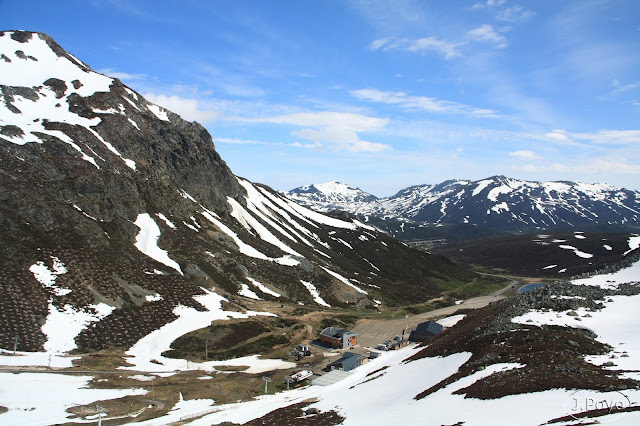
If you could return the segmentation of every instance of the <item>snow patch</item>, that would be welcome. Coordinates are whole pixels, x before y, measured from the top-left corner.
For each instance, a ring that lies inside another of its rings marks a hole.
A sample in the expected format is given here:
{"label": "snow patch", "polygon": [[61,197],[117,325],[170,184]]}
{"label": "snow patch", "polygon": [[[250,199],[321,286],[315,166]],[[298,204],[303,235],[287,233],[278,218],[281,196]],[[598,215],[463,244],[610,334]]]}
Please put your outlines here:
{"label": "snow patch", "polygon": [[574,247],[569,245],[559,245],[559,248],[570,250],[573,250],[575,254],[579,257],[584,258],[592,258],[593,254],[586,253],[581,251]]}
{"label": "snow patch", "polygon": [[166,250],[161,249],[157,246],[157,242],[161,234],[158,226],[148,213],[143,213],[138,215],[134,224],[140,228],[140,231],[136,237],[135,247],[142,253],[163,264],[174,269],[182,275],[183,274],[178,263],[170,258]]}
{"label": "snow patch", "polygon": [[249,277],[245,278],[253,285],[259,289],[263,293],[271,295],[275,297],[280,297],[282,296],[278,293],[270,289],[261,283],[254,279]]}
{"label": "snow patch", "polygon": [[311,295],[315,302],[322,306],[328,307],[332,307],[322,299],[316,287],[310,282],[304,281],[305,280],[300,280],[300,281],[307,289]]}
{"label": "snow patch", "polygon": [[68,271],[62,262],[56,257],[51,256],[53,263],[52,267],[53,271],[48,268],[41,260],[32,265],[29,269],[32,273],[37,281],[41,283],[44,287],[52,289],[56,296],[65,296],[73,291],[70,289],[65,289],[58,287],[55,283],[57,276],[67,273]]}
{"label": "snow patch", "polygon": [[88,309],[79,309],[67,304],[61,310],[53,305],[52,301],[49,301],[49,313],[44,325],[42,327],[42,331],[47,337],[47,341],[44,345],[44,350],[49,353],[65,353],[76,348],[75,338],[87,327],[89,323],[101,320],[110,314],[115,308],[104,303],[100,303],[96,305],[90,305]]}
{"label": "snow patch", "polygon": [[247,284],[242,283],[240,284],[241,288],[238,292],[239,295],[245,297],[250,298],[256,300],[262,300],[258,295],[251,290]]}

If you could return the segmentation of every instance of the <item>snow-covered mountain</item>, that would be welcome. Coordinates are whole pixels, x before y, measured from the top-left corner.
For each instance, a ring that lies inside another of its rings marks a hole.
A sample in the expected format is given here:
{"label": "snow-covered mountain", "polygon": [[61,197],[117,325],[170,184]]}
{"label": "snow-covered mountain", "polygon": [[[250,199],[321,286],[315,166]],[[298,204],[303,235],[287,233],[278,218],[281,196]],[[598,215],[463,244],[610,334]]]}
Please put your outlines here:
{"label": "snow-covered mountain", "polygon": [[315,210],[326,212],[337,210],[350,211],[348,212],[356,211],[361,207],[376,204],[377,197],[363,191],[343,183],[333,181],[325,183],[308,185],[296,188],[288,192],[284,193],[288,198],[305,205]]}
{"label": "snow-covered mountain", "polygon": [[[17,339],[17,350],[63,352],[76,348],[130,347],[163,326],[179,322],[185,312],[210,313],[199,318],[207,324],[222,315],[218,309],[222,300],[239,303],[254,300],[270,300],[297,305],[366,307],[430,299],[441,292],[434,281],[447,277],[466,280],[471,274],[439,256],[419,252],[356,220],[344,220],[320,214],[286,199],[273,190],[235,176],[216,151],[210,135],[204,128],[152,103],[116,79],[95,72],[44,34],[21,31],[0,32],[0,348],[12,348]],[[74,324],[61,331],[60,323]]]}
{"label": "snow-covered mountain", "polygon": [[[640,226],[640,193],[606,184],[591,184],[576,182],[535,182],[513,179],[502,176],[495,176],[478,181],[460,180],[449,180],[436,185],[418,185],[401,190],[395,195],[370,201],[345,202],[340,205],[346,211],[363,216],[374,215],[381,217],[407,219],[420,222],[440,224],[465,224],[480,225],[502,230],[570,229],[583,226],[636,228]],[[321,212],[335,208],[334,193],[324,192],[314,192],[307,203]],[[295,189],[285,194],[303,204],[307,196],[305,192]]]}

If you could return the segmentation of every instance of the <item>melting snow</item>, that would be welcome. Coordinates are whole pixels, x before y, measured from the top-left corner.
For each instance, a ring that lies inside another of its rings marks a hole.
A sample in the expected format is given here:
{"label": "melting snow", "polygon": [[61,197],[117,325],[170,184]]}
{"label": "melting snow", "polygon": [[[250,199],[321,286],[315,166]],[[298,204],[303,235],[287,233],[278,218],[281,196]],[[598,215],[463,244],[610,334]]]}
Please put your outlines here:
{"label": "melting snow", "polygon": [[457,314],[459,315],[448,316],[450,317],[443,318],[437,321],[436,322],[444,327],[451,327],[453,326],[463,319],[466,315],[464,314]]}
{"label": "melting snow", "polygon": [[147,107],[151,113],[152,112],[155,116],[161,120],[166,121],[170,121],[167,114],[166,110],[154,104],[150,103],[147,106]]}
{"label": "melting snow", "polygon": [[571,250],[573,250],[576,255],[582,258],[592,258],[593,254],[586,253],[581,251],[574,247],[569,245],[559,245],[559,248]]}
{"label": "melting snow", "polygon": [[337,273],[330,270],[322,266],[320,266],[321,268],[334,277],[348,286],[353,288],[360,293],[365,294],[369,294],[364,290],[359,288],[353,284],[346,278]]}
{"label": "melting snow", "polygon": [[242,283],[240,284],[241,288],[238,292],[239,295],[242,296],[256,300],[262,300],[258,295],[251,290],[247,284]]}
{"label": "melting snow", "polygon": [[175,225],[164,215],[161,213],[156,213],[156,217],[157,216],[162,220],[172,229],[177,229]]}
{"label": "melting snow", "polygon": [[45,351],[49,353],[65,353],[77,347],[75,339],[87,326],[91,322],[97,321],[109,315],[115,308],[104,303],[88,306],[94,312],[84,309],[79,309],[67,304],[61,309],[56,308],[50,300],[49,303],[49,313],[44,325],[42,327],[42,331],[47,337],[47,341],[44,345]]}
{"label": "melting snow", "polygon": [[638,249],[640,246],[640,236],[636,235],[635,236],[631,236],[628,240],[629,248],[623,255],[627,256],[626,255],[634,250]]}
{"label": "melting snow", "polygon": [[322,306],[328,307],[332,307],[322,299],[316,287],[310,282],[304,281],[305,280],[300,280],[300,281],[307,289],[313,298],[315,302]]}
{"label": "melting snow", "polygon": [[250,257],[259,259],[272,261],[287,266],[297,266],[300,262],[288,256],[284,256],[280,258],[275,259],[267,256],[251,246],[245,243],[229,228],[220,221],[214,217],[212,213],[207,210],[200,213],[223,232],[230,237],[238,247],[241,253]]}
{"label": "melting snow", "polygon": [[153,295],[147,295],[145,296],[145,300],[148,302],[158,301],[163,300],[163,298],[160,294],[156,293]]}
{"label": "melting snow", "polygon": [[278,293],[270,289],[261,283],[256,280],[249,277],[245,277],[251,284],[255,286],[261,291],[266,294],[272,295],[272,296],[276,297],[280,297],[282,296]]}
{"label": "melting snow", "polygon": [[44,287],[51,288],[56,296],[62,296],[71,293],[72,289],[65,289],[58,287],[55,283],[57,276],[64,274],[68,272],[63,263],[56,257],[52,256],[53,264],[53,271],[51,271],[41,260],[31,266],[29,269],[32,273],[38,282],[40,282]]}
{"label": "melting snow", "polygon": [[183,275],[181,270],[179,264],[170,258],[166,250],[161,249],[157,246],[157,242],[161,234],[158,226],[148,213],[142,213],[144,214],[139,214],[134,224],[140,228],[140,231],[136,237],[135,247],[144,254],[165,265],[174,269]]}
{"label": "melting snow", "polygon": [[8,425],[36,425],[64,424],[78,421],[78,419],[71,419],[71,414],[66,411],[69,407],[94,403],[98,401],[120,398],[130,395],[144,395],[148,392],[143,389],[92,389],[89,384],[94,377],[44,373],[26,373],[20,374],[0,373],[2,405],[8,408],[7,412],[0,414],[0,423]]}

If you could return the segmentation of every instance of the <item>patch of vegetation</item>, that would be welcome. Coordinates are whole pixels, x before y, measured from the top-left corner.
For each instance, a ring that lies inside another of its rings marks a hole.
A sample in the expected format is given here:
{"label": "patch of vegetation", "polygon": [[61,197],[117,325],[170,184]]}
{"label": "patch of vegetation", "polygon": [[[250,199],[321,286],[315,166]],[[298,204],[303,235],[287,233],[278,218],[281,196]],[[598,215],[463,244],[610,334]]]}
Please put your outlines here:
{"label": "patch of vegetation", "polygon": [[225,321],[215,322],[210,326],[185,334],[174,341],[171,345],[171,349],[162,355],[173,358],[182,358],[194,361],[203,361],[208,351],[208,360],[222,360],[254,354],[273,355],[274,350],[290,343],[292,338],[303,325],[293,318],[263,318],[253,320],[234,322]]}
{"label": "patch of vegetation", "polygon": [[210,358],[218,360],[223,360],[235,358],[253,354],[269,354],[279,347],[290,344],[291,339],[284,335],[272,335],[272,334],[260,338],[243,345],[237,346],[231,349],[224,351],[214,351],[210,356]]}
{"label": "patch of vegetation", "polygon": [[494,276],[479,275],[470,283],[457,289],[449,295],[458,299],[466,299],[488,294],[501,289],[508,285],[510,280],[506,278],[502,278]]}
{"label": "patch of vegetation", "polygon": [[357,322],[361,317],[354,315],[342,314],[344,315],[335,315],[328,317],[323,318],[320,322],[319,327],[321,330],[327,327],[335,327],[347,329],[351,329]]}

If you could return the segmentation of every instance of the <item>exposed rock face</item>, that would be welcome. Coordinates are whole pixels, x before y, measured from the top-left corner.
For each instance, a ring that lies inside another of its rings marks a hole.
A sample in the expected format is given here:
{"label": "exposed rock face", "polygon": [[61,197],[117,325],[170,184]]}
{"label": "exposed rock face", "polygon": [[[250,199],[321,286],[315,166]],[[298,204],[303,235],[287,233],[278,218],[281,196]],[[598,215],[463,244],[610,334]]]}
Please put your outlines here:
{"label": "exposed rock face", "polygon": [[[19,350],[39,350],[51,339],[41,329],[53,312],[81,312],[95,316],[74,339],[81,348],[128,347],[147,334],[176,318],[174,308],[179,305],[207,309],[192,298],[213,287],[231,300],[242,302],[241,295],[292,303],[317,304],[320,300],[332,306],[374,306],[377,300],[387,304],[426,300],[440,293],[436,283],[448,278],[470,279],[473,275],[439,256],[413,250],[373,228],[348,218],[340,219],[324,216],[287,201],[270,189],[236,178],[218,154],[208,133],[200,124],[188,122],[163,108],[153,104],[117,80],[98,74],[43,34],[17,31],[0,33],[0,225],[0,348],[11,348],[17,335]],[[313,294],[306,283],[311,283],[318,293]],[[104,305],[115,309],[105,314]]]}

